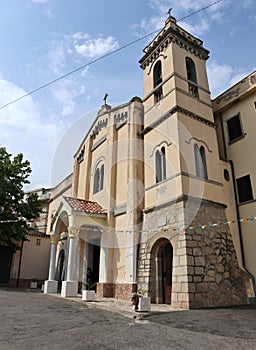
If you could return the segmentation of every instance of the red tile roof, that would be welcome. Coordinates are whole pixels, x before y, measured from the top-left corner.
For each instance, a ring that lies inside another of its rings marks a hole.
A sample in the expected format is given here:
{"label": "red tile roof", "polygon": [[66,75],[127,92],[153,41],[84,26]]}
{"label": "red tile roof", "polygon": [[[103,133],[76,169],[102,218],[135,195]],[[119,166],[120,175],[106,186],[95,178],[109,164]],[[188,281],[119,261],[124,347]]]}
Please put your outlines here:
{"label": "red tile roof", "polygon": [[73,210],[87,212],[85,213],[92,214],[105,214],[105,213],[102,207],[96,202],[88,201],[86,200],[69,197],[64,197],[64,198],[71,207]]}

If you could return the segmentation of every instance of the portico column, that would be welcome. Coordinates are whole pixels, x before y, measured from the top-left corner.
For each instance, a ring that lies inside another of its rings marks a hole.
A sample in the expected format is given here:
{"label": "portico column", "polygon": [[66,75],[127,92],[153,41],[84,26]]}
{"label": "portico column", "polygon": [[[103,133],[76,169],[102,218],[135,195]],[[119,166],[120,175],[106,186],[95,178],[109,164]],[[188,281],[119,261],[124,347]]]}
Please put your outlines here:
{"label": "portico column", "polygon": [[108,283],[109,281],[108,267],[109,257],[109,238],[108,234],[104,231],[102,234],[101,240],[100,255],[99,277],[99,282],[102,283]]}
{"label": "portico column", "polygon": [[76,272],[77,250],[77,245],[78,237],[80,229],[79,227],[68,227],[69,243],[68,261],[67,270],[67,280],[62,282],[61,296],[64,297],[70,297],[77,296],[78,282],[76,279]]}
{"label": "portico column", "polygon": [[51,246],[50,259],[49,274],[48,279],[44,284],[44,293],[57,293],[57,289],[58,283],[55,279],[55,265],[56,259],[57,245],[59,241],[59,235],[57,234],[52,234],[50,238],[51,240]]}

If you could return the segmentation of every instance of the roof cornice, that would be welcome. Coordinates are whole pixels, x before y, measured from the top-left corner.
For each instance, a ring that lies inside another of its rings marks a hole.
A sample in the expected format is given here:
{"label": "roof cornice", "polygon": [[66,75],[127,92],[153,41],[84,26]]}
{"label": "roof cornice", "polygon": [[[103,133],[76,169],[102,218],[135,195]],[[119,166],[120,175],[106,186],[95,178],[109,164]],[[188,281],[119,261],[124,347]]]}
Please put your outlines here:
{"label": "roof cornice", "polygon": [[165,26],[159,33],[151,43],[144,49],[145,55],[141,58],[139,62],[143,70],[149,65],[156,59],[157,59],[162,52],[172,43],[176,44],[180,47],[198,57],[201,59],[207,60],[209,57],[209,51],[203,47],[203,42],[199,39],[193,36],[187,32],[182,28],[176,24],[176,20],[171,17],[171,19],[167,20]]}

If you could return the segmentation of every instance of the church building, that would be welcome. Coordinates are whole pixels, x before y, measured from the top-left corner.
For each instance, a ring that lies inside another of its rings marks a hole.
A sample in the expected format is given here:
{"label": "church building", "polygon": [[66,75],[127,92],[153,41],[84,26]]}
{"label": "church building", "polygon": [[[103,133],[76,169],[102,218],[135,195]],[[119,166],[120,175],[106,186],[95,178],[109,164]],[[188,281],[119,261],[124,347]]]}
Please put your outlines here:
{"label": "church building", "polygon": [[203,42],[186,31],[177,24],[175,18],[169,15],[163,28],[145,49],[139,63],[144,73],[144,98],[134,97],[127,103],[112,108],[105,101],[74,157],[74,168],[71,185],[66,192],[62,183],[59,193],[51,203],[56,209],[49,217],[48,232],[51,236],[51,254],[49,276],[44,289],[45,293],[61,293],[62,297],[76,296],[88,279],[88,271],[92,272],[92,281],[97,283],[97,296],[130,300],[132,293],[136,291],[151,298],[151,303],[165,303],[177,308],[197,308],[246,304],[250,295],[254,296],[251,276],[243,265],[238,231],[236,226],[227,224],[228,220],[236,215],[233,183],[225,180],[224,174],[231,173],[231,163],[221,157],[218,124],[214,116],[206,69],[206,63],[210,52],[204,48]]}

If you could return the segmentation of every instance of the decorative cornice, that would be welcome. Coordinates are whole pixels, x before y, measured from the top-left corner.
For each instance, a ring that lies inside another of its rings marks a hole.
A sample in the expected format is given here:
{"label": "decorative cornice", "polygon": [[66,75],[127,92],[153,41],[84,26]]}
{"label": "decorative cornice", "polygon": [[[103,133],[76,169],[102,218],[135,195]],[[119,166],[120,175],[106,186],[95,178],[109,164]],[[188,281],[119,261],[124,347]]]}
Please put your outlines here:
{"label": "decorative cornice", "polygon": [[91,146],[91,151],[93,151],[97,148],[104,142],[106,141],[107,137],[106,133],[103,137],[102,137],[96,142]]}
{"label": "decorative cornice", "polygon": [[180,176],[183,176],[195,179],[204,181],[204,182],[212,184],[218,186],[223,187],[223,184],[214,180],[206,179],[193,175],[193,174],[182,171],[181,171],[170,176],[162,181],[158,183],[155,183],[145,188],[145,191],[152,190],[150,189],[156,188],[156,190],[160,190],[158,189],[161,188],[162,185],[171,180]]}
{"label": "decorative cornice", "polygon": [[181,107],[177,106],[177,112],[179,112],[189,117],[197,120],[204,124],[205,124],[211,127],[216,128],[216,124],[213,122],[209,121],[209,120],[198,115]]}
{"label": "decorative cornice", "polygon": [[125,204],[121,205],[117,206],[119,207],[114,208],[113,213],[114,211],[114,216],[119,216],[117,215],[125,214],[127,211],[127,205]]}
{"label": "decorative cornice", "polygon": [[213,152],[209,147],[208,145],[204,140],[196,138],[197,137],[190,137],[190,139],[184,142],[188,143],[186,144],[191,144],[191,142],[195,140],[200,143],[203,143],[207,149],[208,151],[208,152],[212,153]]}
{"label": "decorative cornice", "polygon": [[85,145],[80,152],[77,158],[78,163],[80,164],[84,159]]}
{"label": "decorative cornice", "polygon": [[147,214],[148,213],[159,210],[168,206],[174,205],[180,202],[181,202],[185,203],[182,205],[185,207],[187,201],[193,201],[196,203],[206,204],[217,205],[225,209],[227,208],[226,204],[221,203],[219,202],[213,201],[206,199],[199,198],[191,196],[183,195],[181,195],[173,200],[154,206],[153,206],[143,209],[143,213]]}
{"label": "decorative cornice", "polygon": [[118,114],[114,116],[114,121],[116,126],[116,130],[117,129],[123,125],[123,124],[127,123],[128,119],[128,112],[126,111],[127,112],[118,113]]}
{"label": "decorative cornice", "polygon": [[177,44],[181,48],[189,52],[195,56],[206,61],[209,57],[209,51],[202,46],[202,41],[194,37],[176,24],[172,24],[169,28],[164,28],[156,37],[149,46],[147,46],[145,50],[145,55],[141,58],[139,62],[142,69],[144,69],[148,66],[159,57],[166,48],[172,43]]}
{"label": "decorative cornice", "polygon": [[108,118],[105,119],[103,119],[99,121],[98,122],[95,126],[91,132],[90,136],[93,137],[94,140],[96,137],[102,129],[107,127],[108,123]]}
{"label": "decorative cornice", "polygon": [[160,147],[164,144],[168,147],[172,145],[172,143],[170,142],[168,142],[165,140],[160,143],[156,145],[155,146],[153,149],[152,153],[150,153],[152,154],[148,157],[151,158],[155,152],[155,150],[158,148],[162,148]]}
{"label": "decorative cornice", "polygon": [[176,106],[159,118],[154,122],[141,131],[140,135],[144,135],[146,134],[155,128],[162,123],[171,116],[176,113],[180,113],[184,114],[184,115],[199,121],[202,123],[214,128],[216,128],[216,124],[196,114],[181,107],[177,105]]}

